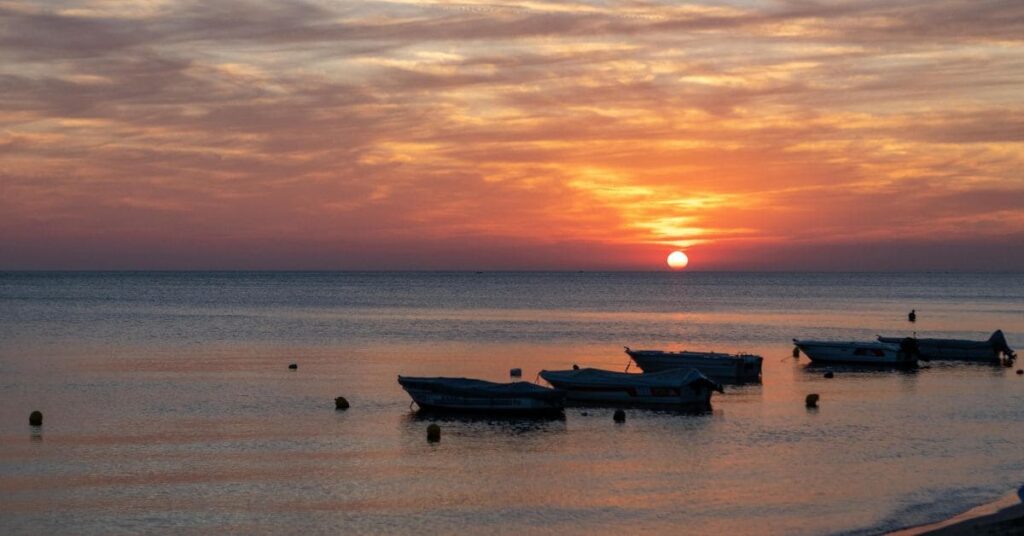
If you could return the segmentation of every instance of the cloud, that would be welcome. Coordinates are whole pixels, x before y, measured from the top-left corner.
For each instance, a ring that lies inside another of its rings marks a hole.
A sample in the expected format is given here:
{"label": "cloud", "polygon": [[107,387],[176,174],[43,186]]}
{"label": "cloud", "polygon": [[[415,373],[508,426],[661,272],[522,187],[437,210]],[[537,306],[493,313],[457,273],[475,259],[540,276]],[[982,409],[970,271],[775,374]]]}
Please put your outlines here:
{"label": "cloud", "polygon": [[[859,244],[930,244],[936,235],[996,251],[1024,233],[1015,205],[1024,195],[1024,114],[1018,92],[1024,85],[1024,8],[1017,2],[676,3],[672,2],[258,2],[254,1],[113,3],[85,1],[0,2],[0,249],[5,267],[224,267],[393,267],[401,259],[415,267],[457,268],[478,257],[488,266],[658,268],[665,248],[689,246],[695,265],[727,267],[761,266],[761,247],[829,248]],[[922,246],[926,259],[940,250]]]}

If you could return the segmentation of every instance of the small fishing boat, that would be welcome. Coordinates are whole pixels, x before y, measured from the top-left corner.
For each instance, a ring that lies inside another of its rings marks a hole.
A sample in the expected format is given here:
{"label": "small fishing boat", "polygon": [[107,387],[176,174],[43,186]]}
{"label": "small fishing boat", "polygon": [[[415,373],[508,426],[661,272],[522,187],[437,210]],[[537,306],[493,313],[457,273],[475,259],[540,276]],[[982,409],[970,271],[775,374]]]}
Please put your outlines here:
{"label": "small fishing boat", "polygon": [[[957,360],[1000,363],[1004,358],[1011,361],[1016,358],[1016,353],[1010,348],[1002,330],[997,330],[986,340],[982,341],[955,339],[916,338],[920,356],[925,359],[946,360]],[[877,341],[885,343],[898,343],[903,338],[895,337],[885,337],[879,336]]]}
{"label": "small fishing boat", "polygon": [[573,370],[541,371],[539,376],[556,388],[568,392],[567,400],[571,402],[657,407],[709,407],[713,390],[722,392],[722,386],[708,378],[695,369],[676,369],[655,373],[640,374],[610,371],[591,368]]}
{"label": "small fishing boat", "polygon": [[763,357],[747,354],[733,354],[687,351],[672,352],[657,350],[635,350],[625,347],[625,351],[642,371],[649,373],[682,368],[694,368],[703,374],[716,381],[732,383],[760,382]]}
{"label": "small fishing boat", "polygon": [[425,410],[491,413],[538,414],[562,412],[567,392],[524,382],[500,383],[466,378],[424,377],[408,377],[398,376],[398,382],[420,408]]}
{"label": "small fishing boat", "polygon": [[794,344],[814,363],[826,363],[864,365],[899,366],[913,366],[917,364],[918,357],[913,339],[901,339],[900,344],[877,342],[857,342],[821,341],[801,340],[793,339]]}

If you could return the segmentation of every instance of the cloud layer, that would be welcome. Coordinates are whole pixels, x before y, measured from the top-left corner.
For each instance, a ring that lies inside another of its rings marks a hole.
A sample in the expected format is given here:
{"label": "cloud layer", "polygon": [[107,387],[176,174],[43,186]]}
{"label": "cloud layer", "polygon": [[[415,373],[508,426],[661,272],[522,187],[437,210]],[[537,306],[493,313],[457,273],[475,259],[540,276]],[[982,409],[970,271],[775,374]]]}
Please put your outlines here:
{"label": "cloud layer", "polygon": [[287,1],[56,1],[0,3],[0,268],[111,268],[660,269],[668,250],[686,247],[697,269],[1011,269],[1024,264],[1024,5],[1017,1],[830,2],[605,2]]}

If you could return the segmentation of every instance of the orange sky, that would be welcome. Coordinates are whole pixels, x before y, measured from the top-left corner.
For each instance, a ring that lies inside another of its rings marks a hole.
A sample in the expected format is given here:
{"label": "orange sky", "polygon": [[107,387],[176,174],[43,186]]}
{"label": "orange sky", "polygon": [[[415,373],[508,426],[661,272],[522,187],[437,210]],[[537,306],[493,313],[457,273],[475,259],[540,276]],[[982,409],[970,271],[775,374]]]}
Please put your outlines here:
{"label": "orange sky", "polygon": [[685,248],[693,269],[982,269],[1024,268],[1024,2],[1016,1],[812,2],[525,1],[255,2],[250,1],[0,1],[0,269],[42,268],[507,269],[662,269],[668,251]]}

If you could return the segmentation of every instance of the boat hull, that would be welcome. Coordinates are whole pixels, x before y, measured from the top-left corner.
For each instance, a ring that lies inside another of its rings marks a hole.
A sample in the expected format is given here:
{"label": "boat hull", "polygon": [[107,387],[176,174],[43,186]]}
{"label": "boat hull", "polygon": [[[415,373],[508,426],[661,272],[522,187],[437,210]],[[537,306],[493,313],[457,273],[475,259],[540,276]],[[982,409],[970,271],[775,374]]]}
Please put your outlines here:
{"label": "boat hull", "polygon": [[694,369],[675,369],[659,373],[632,374],[594,369],[561,371],[541,371],[540,377],[556,388],[567,392],[567,400],[572,403],[591,405],[623,405],[644,407],[677,408],[684,407],[709,408],[712,392],[722,387]]}
{"label": "boat hull", "polygon": [[[707,388],[692,389],[688,387],[678,388],[623,387],[613,388],[605,386],[589,388],[571,388],[567,397],[567,402],[572,403],[590,405],[614,405],[656,407],[662,408],[681,407],[709,407],[713,391]],[[565,388],[553,383],[556,388]]]}
{"label": "boat hull", "polygon": [[561,412],[565,407],[564,399],[559,403],[541,400],[512,397],[507,398],[493,397],[486,398],[476,397],[451,396],[432,392],[406,389],[410,396],[417,405],[424,410],[437,411],[451,411],[481,413],[525,413],[523,414]]}
{"label": "boat hull", "polygon": [[919,344],[921,358],[936,360],[957,360],[983,362],[999,363],[1001,358],[999,352],[994,351],[991,347],[983,348],[950,348],[945,346],[939,345]]}
{"label": "boat hull", "polygon": [[684,368],[694,368],[713,380],[730,383],[760,383],[763,359],[759,356],[747,355],[735,355],[706,352],[668,352],[656,350],[631,350],[627,348],[626,352],[643,372],[656,372]]}
{"label": "boat hull", "polygon": [[409,378],[399,377],[399,382],[412,399],[421,409],[431,411],[497,414],[550,414],[563,412],[565,404],[566,392],[536,386],[531,392],[515,392],[510,389],[499,389],[490,390],[490,386],[506,386],[512,384],[489,384],[489,382],[476,382],[485,385],[468,388],[448,386],[444,381],[459,380],[463,379],[429,378]]}
{"label": "boat hull", "polygon": [[807,341],[793,340],[796,345],[813,363],[857,365],[888,366],[917,366],[917,357],[900,350],[898,346],[889,344],[875,343],[842,342],[822,341]]}

